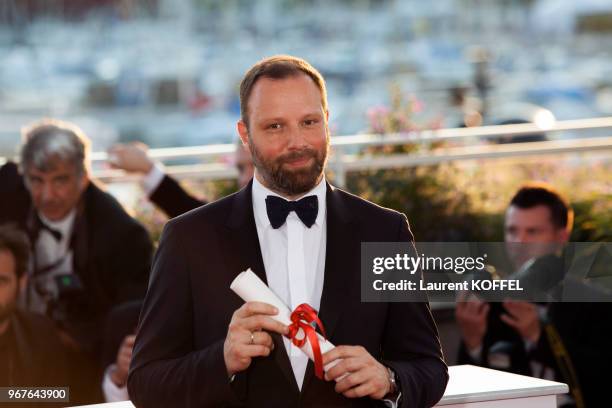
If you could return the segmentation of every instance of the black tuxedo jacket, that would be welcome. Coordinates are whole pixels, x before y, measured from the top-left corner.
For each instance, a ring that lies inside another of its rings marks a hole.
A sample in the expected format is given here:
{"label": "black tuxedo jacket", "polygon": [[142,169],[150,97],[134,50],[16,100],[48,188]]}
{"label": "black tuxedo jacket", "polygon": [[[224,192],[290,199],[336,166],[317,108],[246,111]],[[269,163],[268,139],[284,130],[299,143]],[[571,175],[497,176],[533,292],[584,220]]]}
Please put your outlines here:
{"label": "black tuxedo jacket", "polygon": [[[314,376],[312,362],[308,364],[301,393],[296,383],[281,336],[273,335],[276,346],[269,357],[254,359],[248,370],[238,374],[230,385],[224,363],[223,345],[232,313],[244,303],[230,289],[230,283],[242,271],[250,267],[262,280],[266,279],[252,208],[252,183],[234,194],[171,220],[166,226],[155,261],[141,316],[128,383],[130,398],[138,407],[212,407],[235,406],[262,407],[307,407],[382,406],[380,401],[347,399],[334,391],[334,384],[320,380]],[[360,298],[360,242],[365,241],[406,241],[411,249],[413,238],[404,215],[375,205],[327,185],[327,250],[320,315],[330,341],[336,345],[362,345],[374,357],[394,368],[401,386],[403,407],[424,407],[434,405],[442,396],[448,379],[447,368],[443,360],[436,328],[427,303],[361,303]]]}
{"label": "black tuxedo jacket", "polygon": [[[79,276],[84,289],[82,296],[75,297],[69,306],[66,330],[70,333],[84,350],[93,353],[98,362],[106,315],[112,307],[130,300],[142,299],[145,294],[150,269],[153,247],[147,232],[143,226],[128,215],[118,202],[109,194],[102,190],[92,181],[82,196],[78,209],[73,232],[73,272]],[[16,224],[32,235],[27,222],[33,211],[30,196],[14,163],[10,162],[0,168],[0,224],[7,223]]]}
{"label": "black tuxedo jacket", "polygon": [[[102,401],[99,378],[94,382],[90,375],[92,370],[91,363],[79,353],[63,343],[54,323],[46,317],[25,311],[18,308],[11,315],[9,329],[14,348],[9,349],[13,361],[12,384],[0,384],[0,386],[27,387],[70,387],[70,404],[79,405]],[[66,403],[56,403],[40,402],[17,406],[40,407],[63,407]]]}
{"label": "black tuxedo jacket", "polygon": [[69,382],[68,371],[69,357],[68,350],[62,343],[52,322],[43,316],[16,309],[10,318],[10,326],[11,340],[14,344],[15,349],[11,348],[13,363],[13,372],[9,374],[12,379],[12,384],[0,384],[1,387],[12,386],[66,386]]}

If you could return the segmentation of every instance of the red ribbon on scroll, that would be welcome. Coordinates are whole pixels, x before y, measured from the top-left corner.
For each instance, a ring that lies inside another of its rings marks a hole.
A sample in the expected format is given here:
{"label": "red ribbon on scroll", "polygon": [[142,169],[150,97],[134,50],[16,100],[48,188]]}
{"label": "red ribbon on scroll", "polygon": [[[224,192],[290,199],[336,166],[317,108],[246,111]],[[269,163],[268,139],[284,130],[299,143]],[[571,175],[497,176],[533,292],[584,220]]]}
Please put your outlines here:
{"label": "red ribbon on scroll", "polygon": [[[287,336],[292,342],[296,346],[300,348],[304,345],[308,338],[313,352],[314,360],[315,374],[319,379],[324,380],[324,375],[322,357],[319,341],[315,328],[310,324],[314,322],[319,328],[325,339],[327,339],[323,325],[319,319],[316,311],[310,305],[303,303],[298,306],[291,314],[290,318],[292,323],[289,327],[289,333]],[[297,337],[300,327],[305,334],[303,338],[299,339]]]}

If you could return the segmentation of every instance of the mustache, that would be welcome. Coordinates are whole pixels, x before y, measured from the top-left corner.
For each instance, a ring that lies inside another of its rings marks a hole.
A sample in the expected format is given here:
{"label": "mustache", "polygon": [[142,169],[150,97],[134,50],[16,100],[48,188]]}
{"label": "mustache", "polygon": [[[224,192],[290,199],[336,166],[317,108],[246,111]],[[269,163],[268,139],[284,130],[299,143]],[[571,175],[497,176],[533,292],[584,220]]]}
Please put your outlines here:
{"label": "mustache", "polygon": [[317,157],[317,153],[315,150],[311,149],[304,149],[306,150],[292,152],[288,153],[277,158],[277,162],[282,163],[288,161],[298,160],[301,159],[313,157],[315,158]]}

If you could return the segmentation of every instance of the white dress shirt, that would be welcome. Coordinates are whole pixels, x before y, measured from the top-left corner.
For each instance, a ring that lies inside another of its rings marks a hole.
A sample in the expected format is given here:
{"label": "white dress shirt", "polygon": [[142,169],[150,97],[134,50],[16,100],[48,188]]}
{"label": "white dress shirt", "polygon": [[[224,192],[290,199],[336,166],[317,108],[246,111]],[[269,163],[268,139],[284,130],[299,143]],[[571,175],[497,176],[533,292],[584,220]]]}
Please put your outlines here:
{"label": "white dress shirt", "polygon": [[[292,310],[302,303],[307,303],[315,309],[319,309],[323,287],[326,250],[326,184],[324,178],[310,191],[302,196],[316,195],[318,199],[318,213],[314,224],[309,228],[305,226],[294,211],[290,212],[285,223],[277,229],[273,228],[268,219],[265,200],[268,195],[283,197],[265,187],[254,176],[252,191],[254,216],[268,285],[273,292]],[[309,358],[298,348],[292,345],[290,341],[283,337],[284,342],[298,386],[301,389]]]}
{"label": "white dress shirt", "polygon": [[129,400],[127,385],[120,387],[113,382],[111,378],[111,372],[116,369],[116,364],[111,364],[106,368],[103,379],[102,384],[102,388],[104,396],[106,402],[116,402]]}
{"label": "white dress shirt", "polygon": [[[57,221],[52,221],[48,219],[42,214],[38,214],[42,222],[51,228],[60,232],[63,235],[59,241],[46,229],[41,229],[37,240],[34,246],[37,270],[58,263],[58,264],[42,278],[43,285],[44,289],[55,296],[57,289],[54,281],[54,277],[61,274],[68,274],[73,272],[72,251],[70,247],[70,242],[76,216],[76,209],[73,209],[64,219]],[[34,312],[45,313],[46,309],[46,303],[34,289],[31,293],[32,297],[31,308]]]}

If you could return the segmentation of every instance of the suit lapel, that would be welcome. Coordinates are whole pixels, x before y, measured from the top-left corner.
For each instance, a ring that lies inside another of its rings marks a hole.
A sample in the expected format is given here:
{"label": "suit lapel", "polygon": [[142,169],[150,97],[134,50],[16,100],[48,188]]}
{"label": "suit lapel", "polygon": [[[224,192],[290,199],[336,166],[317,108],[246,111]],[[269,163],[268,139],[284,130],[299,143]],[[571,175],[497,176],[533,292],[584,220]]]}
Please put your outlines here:
{"label": "suit lapel", "polygon": [[[232,210],[228,219],[227,225],[230,230],[231,243],[231,247],[228,253],[230,257],[238,257],[239,266],[236,271],[236,275],[240,272],[250,267],[255,274],[267,285],[267,279],[255,222],[252,203],[252,180],[248,185],[237,193]],[[275,346],[272,357],[275,361],[293,388],[295,392],[299,391],[297,383],[281,336],[277,334],[272,334]],[[229,265],[235,264],[236,259],[230,259]],[[239,248],[238,252],[235,248]]]}
{"label": "suit lapel", "polygon": [[[356,256],[348,244],[349,239],[355,239],[355,226],[338,190],[328,183],[326,196],[327,204],[327,226],[326,253],[324,279],[319,315],[329,339],[333,338],[334,332],[341,316],[345,311],[346,305],[349,303],[347,297],[350,292],[348,285],[356,282],[347,282],[346,275],[341,272],[346,268],[346,260]],[[302,389],[303,394],[314,375],[314,364],[309,360]]]}
{"label": "suit lapel", "polygon": [[236,194],[232,210],[228,218],[227,225],[229,227],[233,250],[228,251],[228,255],[233,258],[231,261],[236,261],[235,257],[237,257],[241,268],[236,274],[248,268],[250,268],[263,282],[267,284],[267,279],[256,228],[252,204],[252,180],[248,185]]}
{"label": "suit lapel", "polygon": [[[77,211],[70,240],[70,247],[73,251],[73,267],[75,272],[85,281],[90,281],[98,278],[93,276],[94,269],[93,262],[87,262],[94,256],[94,250],[93,243],[98,241],[88,235],[96,230],[90,225],[93,220],[90,220],[86,211],[86,206],[93,205],[91,196],[91,192],[94,186],[92,182],[85,192],[83,198],[77,207]],[[96,214],[90,208],[89,214]]]}

